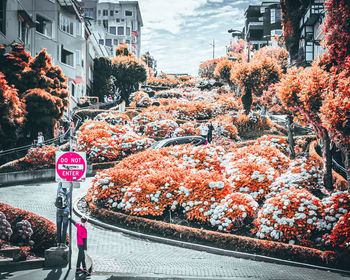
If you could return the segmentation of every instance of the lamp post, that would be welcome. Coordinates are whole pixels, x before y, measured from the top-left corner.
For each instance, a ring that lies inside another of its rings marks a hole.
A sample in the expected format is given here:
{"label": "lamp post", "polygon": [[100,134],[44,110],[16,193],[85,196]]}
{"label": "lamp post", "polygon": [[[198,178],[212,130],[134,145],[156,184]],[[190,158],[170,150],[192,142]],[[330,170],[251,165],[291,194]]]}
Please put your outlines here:
{"label": "lamp post", "polygon": [[213,60],[215,57],[215,39],[213,39],[213,43],[211,44],[210,44],[213,48]]}

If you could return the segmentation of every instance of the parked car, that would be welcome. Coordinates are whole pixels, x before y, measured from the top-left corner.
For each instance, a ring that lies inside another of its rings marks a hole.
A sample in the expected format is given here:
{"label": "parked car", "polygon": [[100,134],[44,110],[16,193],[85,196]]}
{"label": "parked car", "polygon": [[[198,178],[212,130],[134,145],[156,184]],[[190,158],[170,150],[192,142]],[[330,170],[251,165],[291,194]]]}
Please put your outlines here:
{"label": "parked car", "polygon": [[173,146],[177,145],[188,144],[190,143],[196,146],[203,145],[206,143],[206,139],[200,136],[184,136],[180,137],[174,137],[166,139],[161,140],[155,143],[150,147],[154,149],[159,149],[165,147]]}

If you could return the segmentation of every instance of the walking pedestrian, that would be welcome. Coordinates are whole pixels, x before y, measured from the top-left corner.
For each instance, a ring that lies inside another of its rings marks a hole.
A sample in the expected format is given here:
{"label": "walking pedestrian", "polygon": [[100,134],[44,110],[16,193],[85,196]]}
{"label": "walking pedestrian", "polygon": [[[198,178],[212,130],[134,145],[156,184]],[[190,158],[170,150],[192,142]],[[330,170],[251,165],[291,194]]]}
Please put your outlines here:
{"label": "walking pedestrian", "polygon": [[199,128],[200,130],[200,134],[203,138],[207,139],[208,130],[209,130],[206,124],[202,123]]}
{"label": "walking pedestrian", "polygon": [[62,248],[66,248],[66,239],[68,223],[68,219],[70,211],[70,191],[66,183],[59,182],[58,186],[56,199],[55,203],[56,209],[57,207],[56,214],[57,236],[57,247]]}
{"label": "walking pedestrian", "polygon": [[44,144],[44,137],[42,133],[43,132],[38,132],[37,145],[38,147],[42,147]]}
{"label": "walking pedestrian", "polygon": [[210,144],[212,141],[213,132],[214,128],[211,122],[210,123],[209,121],[208,128],[207,140]]}
{"label": "walking pedestrian", "polygon": [[77,229],[77,237],[78,255],[76,267],[76,274],[80,273],[81,272],[88,276],[92,274],[88,271],[86,267],[85,254],[85,250],[87,250],[87,231],[86,227],[87,221],[87,217],[83,216],[80,223],[75,222],[71,217],[70,220],[76,227]]}
{"label": "walking pedestrian", "polygon": [[218,137],[218,139],[220,139],[224,130],[224,129],[221,123],[218,123],[217,127],[216,128],[216,133]]}

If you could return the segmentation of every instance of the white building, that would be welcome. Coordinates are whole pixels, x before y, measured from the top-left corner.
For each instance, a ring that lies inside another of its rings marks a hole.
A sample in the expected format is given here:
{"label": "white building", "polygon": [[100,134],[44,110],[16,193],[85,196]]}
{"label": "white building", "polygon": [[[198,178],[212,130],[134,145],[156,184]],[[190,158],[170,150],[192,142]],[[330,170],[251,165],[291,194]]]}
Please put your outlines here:
{"label": "white building", "polygon": [[140,58],[141,50],[141,29],[143,23],[139,6],[138,1],[119,1],[115,3],[108,0],[82,0],[81,4],[84,9],[85,17],[90,18],[93,23],[93,32],[98,39],[99,43],[107,48],[109,52],[109,57],[115,57],[115,49],[119,44],[124,43],[130,46],[130,48],[136,57]]}

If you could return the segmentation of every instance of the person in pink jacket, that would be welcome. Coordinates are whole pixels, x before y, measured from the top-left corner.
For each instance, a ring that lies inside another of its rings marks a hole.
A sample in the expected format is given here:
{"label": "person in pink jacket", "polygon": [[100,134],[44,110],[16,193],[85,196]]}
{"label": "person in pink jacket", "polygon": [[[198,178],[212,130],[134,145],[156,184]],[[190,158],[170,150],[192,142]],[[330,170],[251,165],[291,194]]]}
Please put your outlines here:
{"label": "person in pink jacket", "polygon": [[[76,226],[77,230],[77,244],[79,252],[78,251],[78,256],[76,268],[76,273],[78,273],[82,272],[87,275],[90,275],[89,271],[86,269],[85,254],[85,250],[87,250],[87,230],[85,226],[86,226],[87,222],[87,217],[83,216],[81,219],[81,223],[78,223],[71,219],[71,222]],[[81,270],[81,264],[83,268]]]}

